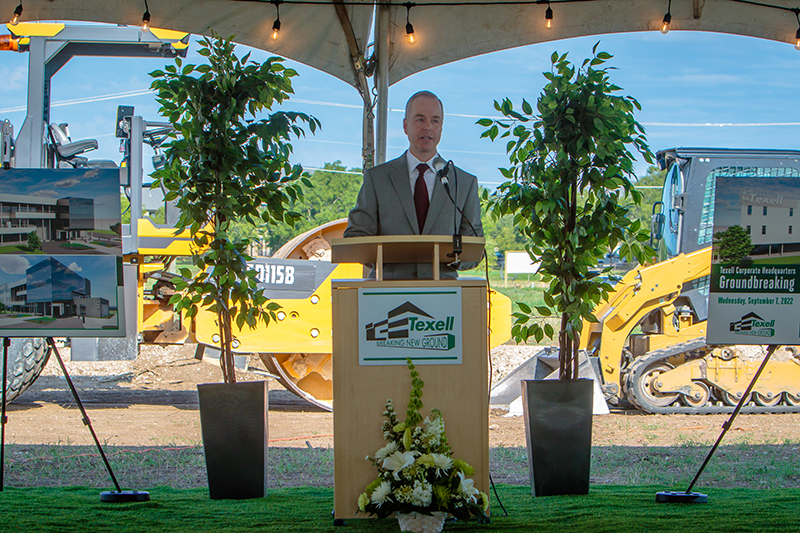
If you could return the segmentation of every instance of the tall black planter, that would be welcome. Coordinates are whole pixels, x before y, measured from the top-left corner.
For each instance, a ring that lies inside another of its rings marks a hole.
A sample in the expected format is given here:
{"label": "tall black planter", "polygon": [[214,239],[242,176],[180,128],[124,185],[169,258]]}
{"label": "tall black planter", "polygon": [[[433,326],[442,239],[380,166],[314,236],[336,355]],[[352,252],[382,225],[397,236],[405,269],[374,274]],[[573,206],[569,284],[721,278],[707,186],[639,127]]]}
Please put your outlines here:
{"label": "tall black planter", "polygon": [[202,436],[207,469],[209,490],[211,499],[244,499],[265,497],[267,482],[267,452],[268,430],[267,416],[268,404],[268,389],[266,381],[255,382],[198,384],[198,389]]}
{"label": "tall black planter", "polygon": [[588,494],[590,473],[593,381],[586,378],[573,381],[543,380],[521,380],[531,489],[533,496],[546,496],[572,494]]}

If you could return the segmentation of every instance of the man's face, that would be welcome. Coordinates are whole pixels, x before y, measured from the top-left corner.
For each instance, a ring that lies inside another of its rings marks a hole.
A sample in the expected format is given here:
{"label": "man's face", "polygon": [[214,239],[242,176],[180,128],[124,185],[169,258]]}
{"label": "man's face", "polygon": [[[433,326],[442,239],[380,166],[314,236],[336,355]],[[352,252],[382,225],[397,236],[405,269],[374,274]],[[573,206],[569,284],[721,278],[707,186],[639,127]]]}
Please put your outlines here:
{"label": "man's face", "polygon": [[436,154],[441,135],[443,122],[442,110],[437,99],[427,96],[420,96],[413,100],[408,110],[408,114],[403,123],[404,131],[409,140],[411,153],[421,161],[427,161]]}

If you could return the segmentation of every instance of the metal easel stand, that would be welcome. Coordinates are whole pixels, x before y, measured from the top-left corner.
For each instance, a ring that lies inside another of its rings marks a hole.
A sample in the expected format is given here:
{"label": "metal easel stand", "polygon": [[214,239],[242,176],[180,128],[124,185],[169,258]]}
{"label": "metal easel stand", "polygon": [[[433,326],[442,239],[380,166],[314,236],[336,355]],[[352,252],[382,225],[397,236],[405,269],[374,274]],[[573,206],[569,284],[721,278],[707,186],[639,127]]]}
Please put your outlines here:
{"label": "metal easel stand", "polygon": [[[141,502],[150,500],[149,492],[143,491],[122,491],[114,474],[110,464],[98,439],[80,399],[61,356],[52,338],[47,338],[47,342],[56,356],[64,376],[78,407],[81,411],[83,424],[88,427],[94,441],[107,470],[115,486],[116,491],[108,491],[100,493],[100,500],[104,502],[112,502],[116,503],[125,502]],[[5,403],[3,400],[3,410],[5,409]],[[0,465],[2,465],[2,460],[0,457]],[[3,399],[5,398],[5,393],[3,393]]]}
{"label": "metal easel stand", "polygon": [[5,427],[7,422],[6,411],[6,391],[7,375],[8,349],[10,345],[10,338],[6,337],[3,340],[3,360],[2,383],[2,390],[0,393],[2,405],[0,416],[0,492],[2,492],[4,487],[4,456],[5,434]]}
{"label": "metal easel stand", "polygon": [[752,379],[745,392],[742,396],[728,421],[723,424],[723,430],[697,473],[689,486],[685,492],[677,491],[664,491],[656,493],[656,502],[663,503],[670,503],[674,502],[683,503],[706,503],[708,500],[707,495],[699,493],[692,492],[692,489],[699,478],[727,432],[732,426],[734,420],[743,406],[747,402],[758,379],[778,345],[769,345],[764,359]]}

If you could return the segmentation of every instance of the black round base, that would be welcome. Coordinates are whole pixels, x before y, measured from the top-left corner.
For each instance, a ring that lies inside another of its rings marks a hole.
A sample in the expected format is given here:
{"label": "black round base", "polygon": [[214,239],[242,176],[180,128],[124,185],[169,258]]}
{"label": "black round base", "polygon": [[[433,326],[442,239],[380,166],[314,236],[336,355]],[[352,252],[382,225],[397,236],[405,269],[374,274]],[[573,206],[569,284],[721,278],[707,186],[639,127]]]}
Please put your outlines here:
{"label": "black round base", "polygon": [[144,502],[150,500],[149,492],[143,491],[137,491],[108,491],[100,493],[100,501],[103,502],[117,503],[130,502]]}
{"label": "black round base", "polygon": [[708,499],[707,495],[693,492],[677,491],[661,491],[656,494],[656,502],[661,503],[707,503]]}

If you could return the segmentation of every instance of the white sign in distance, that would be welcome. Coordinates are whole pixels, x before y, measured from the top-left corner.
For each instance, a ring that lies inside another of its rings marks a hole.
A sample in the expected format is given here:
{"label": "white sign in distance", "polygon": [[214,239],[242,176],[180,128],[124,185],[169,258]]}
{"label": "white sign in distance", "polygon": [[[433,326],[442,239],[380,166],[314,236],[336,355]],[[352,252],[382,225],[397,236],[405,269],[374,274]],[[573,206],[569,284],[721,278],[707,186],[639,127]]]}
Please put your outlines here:
{"label": "white sign in distance", "polygon": [[505,257],[505,272],[512,274],[534,274],[538,272],[540,265],[538,261],[533,261],[526,251],[507,251]]}
{"label": "white sign in distance", "polygon": [[426,365],[462,364],[462,295],[460,287],[448,288],[359,288],[358,293],[359,365],[405,365],[408,357],[416,364]]}

